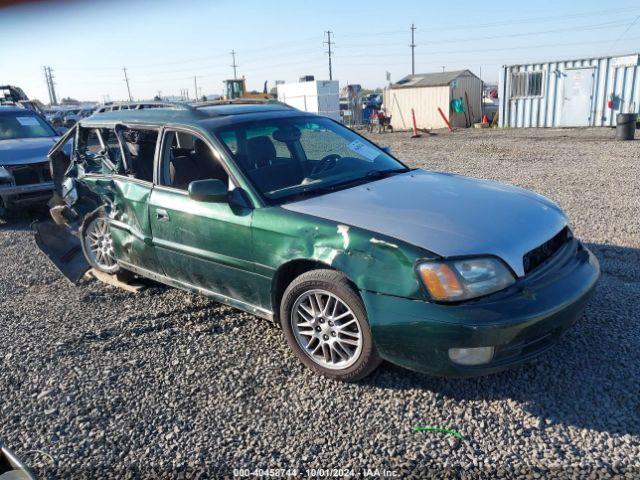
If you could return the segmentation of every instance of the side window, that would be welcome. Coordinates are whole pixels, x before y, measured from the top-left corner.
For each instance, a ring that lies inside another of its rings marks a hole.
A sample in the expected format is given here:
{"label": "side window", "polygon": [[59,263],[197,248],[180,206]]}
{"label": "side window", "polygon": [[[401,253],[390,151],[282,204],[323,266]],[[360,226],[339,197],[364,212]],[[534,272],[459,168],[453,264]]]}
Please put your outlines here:
{"label": "side window", "polygon": [[101,140],[96,129],[91,129],[88,133],[86,139],[85,149],[85,153],[95,155],[97,155],[104,151],[104,146],[102,145]]}
{"label": "side window", "polygon": [[109,173],[113,171],[117,162],[111,158],[99,132],[98,129],[88,128],[80,128],[78,138],[78,142],[76,152],[79,160],[84,163],[84,168],[93,173]]}
{"label": "side window", "polygon": [[154,161],[158,135],[158,130],[125,128],[122,132],[122,136],[130,165],[129,166],[135,178],[141,180],[149,182],[153,182]]}
{"label": "side window", "polygon": [[[286,143],[278,141],[273,137],[273,133],[276,129],[276,127],[260,127],[247,130],[247,142],[250,146],[253,142],[257,145],[265,142],[265,138],[271,140],[275,150],[276,157],[275,162],[285,159],[289,160],[292,158],[291,153]],[[257,138],[260,140],[253,140]]]}
{"label": "side window", "polygon": [[228,130],[230,131],[225,131],[220,134],[220,137],[225,144],[235,156],[238,152],[238,141],[236,136],[236,132],[232,130]]}
{"label": "side window", "polygon": [[161,165],[160,184],[183,190],[187,190],[190,183],[197,180],[218,179],[229,185],[229,176],[215,154],[204,140],[188,132],[174,131],[166,131],[163,143],[163,148]]}
{"label": "side window", "polygon": [[103,142],[107,149],[107,153],[109,158],[111,162],[115,165],[121,164],[122,155],[119,143],[114,129],[108,128],[101,128],[99,131]]}

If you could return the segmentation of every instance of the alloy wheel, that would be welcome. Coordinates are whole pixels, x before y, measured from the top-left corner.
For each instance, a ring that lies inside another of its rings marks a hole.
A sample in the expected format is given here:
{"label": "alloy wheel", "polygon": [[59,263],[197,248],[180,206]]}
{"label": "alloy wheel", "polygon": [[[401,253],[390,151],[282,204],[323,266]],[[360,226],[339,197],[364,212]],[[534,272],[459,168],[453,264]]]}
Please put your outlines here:
{"label": "alloy wheel", "polygon": [[291,325],[295,339],[305,354],[320,366],[330,369],[344,369],[354,364],[358,359],[362,351],[363,339],[361,323],[349,306],[336,295],[324,290],[317,289],[307,291],[298,297],[293,306],[291,318]]}
{"label": "alloy wheel", "polygon": [[85,232],[84,238],[85,246],[85,250],[90,258],[89,259],[93,263],[101,270],[108,272],[114,271],[117,267],[113,247],[113,243],[108,222],[104,217],[96,217],[88,226]]}

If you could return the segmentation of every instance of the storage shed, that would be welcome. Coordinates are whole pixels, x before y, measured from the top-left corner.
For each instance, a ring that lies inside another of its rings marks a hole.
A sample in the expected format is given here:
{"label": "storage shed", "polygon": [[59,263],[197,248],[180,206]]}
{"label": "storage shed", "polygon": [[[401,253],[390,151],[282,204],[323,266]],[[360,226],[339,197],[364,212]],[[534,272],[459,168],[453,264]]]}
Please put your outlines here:
{"label": "storage shed", "polygon": [[568,127],[593,126],[615,126],[617,113],[637,113],[640,105],[640,73],[639,60],[640,54],[587,58],[503,66],[499,77],[499,95],[500,99],[499,122],[500,127]]}
{"label": "storage shed", "polygon": [[[384,105],[387,115],[391,115],[391,123],[394,129],[405,130],[412,128],[411,108],[415,111],[416,123],[418,128],[447,128],[438,110],[440,107],[453,127],[466,127],[481,120],[482,81],[478,77],[468,70],[455,71],[421,74],[409,75],[388,87],[385,91],[384,98]],[[460,113],[455,112],[451,101],[455,99],[462,100],[465,111]]]}

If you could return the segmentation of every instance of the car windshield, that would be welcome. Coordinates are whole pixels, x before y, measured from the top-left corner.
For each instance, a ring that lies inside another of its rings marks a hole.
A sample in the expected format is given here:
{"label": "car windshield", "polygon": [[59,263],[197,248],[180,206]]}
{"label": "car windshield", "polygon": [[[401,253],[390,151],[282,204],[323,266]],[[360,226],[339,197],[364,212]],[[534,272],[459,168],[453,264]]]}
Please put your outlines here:
{"label": "car windshield", "polygon": [[371,181],[409,169],[376,146],[354,132],[327,118],[321,117],[290,117],[241,123],[217,129],[214,133],[260,193],[271,203],[280,203],[303,196],[312,196]]}
{"label": "car windshield", "polygon": [[50,126],[50,125],[38,116],[29,111],[21,112],[0,113],[0,140],[6,140],[24,138],[35,138],[56,136],[57,134]]}

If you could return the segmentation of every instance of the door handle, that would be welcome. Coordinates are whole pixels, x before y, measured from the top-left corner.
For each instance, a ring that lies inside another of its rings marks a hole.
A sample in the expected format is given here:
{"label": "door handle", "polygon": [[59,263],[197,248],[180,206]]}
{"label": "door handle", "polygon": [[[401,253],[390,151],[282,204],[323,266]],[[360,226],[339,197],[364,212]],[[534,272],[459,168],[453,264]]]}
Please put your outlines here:
{"label": "door handle", "polygon": [[156,209],[156,217],[159,222],[166,222],[170,221],[170,218],[166,210],[162,209]]}

